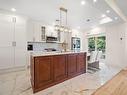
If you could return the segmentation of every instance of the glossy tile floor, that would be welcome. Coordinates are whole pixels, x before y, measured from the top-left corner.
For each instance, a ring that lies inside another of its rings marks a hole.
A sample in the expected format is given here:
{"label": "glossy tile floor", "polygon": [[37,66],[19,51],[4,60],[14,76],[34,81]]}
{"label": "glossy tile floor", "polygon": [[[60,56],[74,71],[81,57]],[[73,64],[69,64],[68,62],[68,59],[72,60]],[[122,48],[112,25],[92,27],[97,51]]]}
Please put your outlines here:
{"label": "glossy tile floor", "polygon": [[16,72],[9,73],[3,74],[0,75],[0,95],[90,95],[98,88],[110,79],[116,74],[120,71],[120,68],[114,68],[110,66],[107,66],[103,63],[99,63],[101,64],[100,68],[102,69],[92,74],[89,73],[83,74],[79,76],[54,86],[47,89],[39,92],[35,94],[32,93],[32,87],[31,89],[30,79],[29,70]]}

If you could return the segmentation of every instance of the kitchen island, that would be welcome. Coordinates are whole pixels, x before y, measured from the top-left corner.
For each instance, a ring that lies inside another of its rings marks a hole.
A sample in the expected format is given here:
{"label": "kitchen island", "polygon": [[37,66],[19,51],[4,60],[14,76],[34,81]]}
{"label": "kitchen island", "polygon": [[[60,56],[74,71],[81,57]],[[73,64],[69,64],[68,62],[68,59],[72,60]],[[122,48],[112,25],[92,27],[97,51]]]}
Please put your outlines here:
{"label": "kitchen island", "polygon": [[34,93],[42,90],[52,86],[54,85],[62,82],[69,79],[84,73],[86,72],[86,52],[53,52],[49,53],[37,52],[33,52],[31,55],[31,67],[30,65],[31,73],[31,82],[33,90]]}

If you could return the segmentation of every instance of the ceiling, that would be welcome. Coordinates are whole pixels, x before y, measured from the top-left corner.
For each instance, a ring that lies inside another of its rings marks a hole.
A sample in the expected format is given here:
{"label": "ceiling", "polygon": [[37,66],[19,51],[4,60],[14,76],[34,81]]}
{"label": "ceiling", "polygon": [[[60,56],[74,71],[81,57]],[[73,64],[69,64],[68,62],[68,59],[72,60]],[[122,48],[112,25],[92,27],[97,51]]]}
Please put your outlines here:
{"label": "ceiling", "polygon": [[[24,15],[36,20],[41,21],[45,23],[53,25],[52,24],[54,21],[59,18],[59,7],[62,6],[68,9],[68,25],[71,27],[76,29],[76,28],[80,26],[82,30],[83,29],[86,29],[94,26],[99,25],[100,20],[104,19],[101,17],[103,13],[104,14],[105,14],[112,19],[113,19],[112,23],[118,23],[123,22],[123,21],[117,13],[110,7],[108,5],[105,1],[106,0],[97,0],[97,2],[96,3],[91,0],[85,0],[86,2],[85,6],[81,5],[81,0],[0,0],[0,8],[6,10],[11,10],[11,8],[16,8],[16,13]],[[126,8],[125,8],[121,5],[124,4],[124,6],[127,6],[124,2],[126,2],[127,2],[126,0],[117,0],[118,2],[120,1],[124,1],[119,3],[122,9],[123,7],[123,11],[126,11]],[[110,13],[106,13],[106,10],[110,10],[111,11]],[[116,19],[115,21],[114,17],[118,17],[117,21]],[[90,19],[90,21],[88,22],[85,20]],[[127,12],[124,13],[127,15]]]}
{"label": "ceiling", "polygon": [[127,0],[116,0],[116,3],[121,10],[127,18]]}

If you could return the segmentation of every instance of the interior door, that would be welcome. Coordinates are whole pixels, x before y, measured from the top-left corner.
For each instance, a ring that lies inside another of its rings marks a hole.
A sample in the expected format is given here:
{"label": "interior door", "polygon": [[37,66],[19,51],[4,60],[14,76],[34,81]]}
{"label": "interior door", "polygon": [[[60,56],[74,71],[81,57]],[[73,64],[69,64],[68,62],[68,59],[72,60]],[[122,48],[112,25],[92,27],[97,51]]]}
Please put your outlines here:
{"label": "interior door", "polygon": [[1,38],[0,43],[0,69],[4,69],[11,68],[14,66],[14,48],[12,43],[14,40],[14,24],[12,22],[12,18],[11,16],[7,16],[7,15],[0,14],[0,40]]}

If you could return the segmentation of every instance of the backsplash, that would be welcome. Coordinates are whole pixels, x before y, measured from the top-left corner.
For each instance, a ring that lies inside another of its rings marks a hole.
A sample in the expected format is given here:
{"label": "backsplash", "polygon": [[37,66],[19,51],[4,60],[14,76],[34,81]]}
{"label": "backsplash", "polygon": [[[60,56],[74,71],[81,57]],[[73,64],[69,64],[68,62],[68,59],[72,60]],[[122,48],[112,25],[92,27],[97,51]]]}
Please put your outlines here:
{"label": "backsplash", "polygon": [[61,51],[62,49],[61,44],[55,43],[47,43],[43,42],[45,43],[41,42],[28,42],[28,45],[33,45],[33,51],[45,51],[45,49],[49,48],[53,48],[57,50],[57,51]]}

